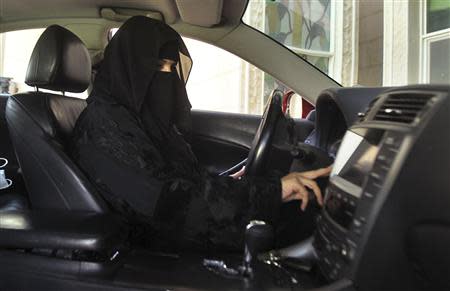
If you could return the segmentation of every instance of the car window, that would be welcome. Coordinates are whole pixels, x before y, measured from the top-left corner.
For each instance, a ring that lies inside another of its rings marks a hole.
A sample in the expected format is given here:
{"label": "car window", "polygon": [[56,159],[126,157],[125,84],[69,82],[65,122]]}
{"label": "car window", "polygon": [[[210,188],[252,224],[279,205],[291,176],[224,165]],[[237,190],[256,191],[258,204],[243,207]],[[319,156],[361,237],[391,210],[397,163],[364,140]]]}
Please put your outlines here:
{"label": "car window", "polygon": [[[254,66],[231,53],[212,45],[196,40],[184,37],[184,40],[193,60],[193,67],[186,87],[193,109],[197,109],[248,114],[262,114],[266,102],[271,92],[276,88],[288,91],[287,87],[273,77]],[[294,117],[301,117],[301,98],[293,98],[291,105],[291,115]]]}
{"label": "car window", "polygon": [[25,84],[24,82],[28,64],[32,51],[38,39],[44,30],[45,29],[29,29],[27,30],[23,30],[0,33],[1,52],[0,57],[0,75],[1,77],[10,79],[10,84],[8,92],[2,92],[11,94],[33,90],[33,88]]}
{"label": "car window", "polygon": [[[1,89],[0,93],[14,94],[22,92],[32,91],[35,89],[25,84],[25,77],[30,57],[37,41],[44,30],[44,28],[37,29],[29,29],[0,33],[0,75]],[[87,92],[79,93],[73,93],[67,92],[66,95],[83,98],[87,98]],[[51,91],[47,90],[41,89],[41,91]]]}

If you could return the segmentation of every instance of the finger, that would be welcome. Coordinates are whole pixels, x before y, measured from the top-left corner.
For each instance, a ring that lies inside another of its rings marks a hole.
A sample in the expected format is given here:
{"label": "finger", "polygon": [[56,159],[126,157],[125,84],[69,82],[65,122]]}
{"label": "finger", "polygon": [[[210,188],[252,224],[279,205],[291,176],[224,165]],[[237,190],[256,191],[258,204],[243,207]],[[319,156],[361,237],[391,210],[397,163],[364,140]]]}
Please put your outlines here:
{"label": "finger", "polygon": [[301,207],[302,211],[306,211],[305,210],[308,204],[309,200],[308,194],[306,192],[306,195],[302,195],[301,200]]}
{"label": "finger", "polygon": [[302,179],[298,178],[296,179],[297,181],[297,192],[301,194],[301,195],[308,196],[308,191],[304,184],[303,185]]}
{"label": "finger", "polygon": [[239,171],[235,173],[230,175],[230,177],[234,178],[232,179],[237,179],[242,177],[244,175],[245,171],[245,166],[243,166]]}
{"label": "finger", "polygon": [[298,183],[298,191],[297,198],[301,200],[301,209],[304,211],[306,208],[308,204],[309,200],[308,194],[308,190],[306,188],[303,184],[301,179],[297,179]]}
{"label": "finger", "polygon": [[319,169],[316,170],[299,173],[300,176],[304,178],[311,179],[315,179],[319,177],[324,177],[329,175],[332,169],[332,165],[328,167]]}
{"label": "finger", "polygon": [[290,190],[290,192],[287,196],[285,200],[285,201],[289,201],[298,199],[298,200],[302,199],[303,196],[308,196],[308,190],[305,188],[300,179],[296,178],[296,179],[292,181],[293,184]]}
{"label": "finger", "polygon": [[302,181],[305,186],[313,191],[319,204],[319,205],[323,205],[323,197],[320,189],[315,181],[307,179],[302,180]]}

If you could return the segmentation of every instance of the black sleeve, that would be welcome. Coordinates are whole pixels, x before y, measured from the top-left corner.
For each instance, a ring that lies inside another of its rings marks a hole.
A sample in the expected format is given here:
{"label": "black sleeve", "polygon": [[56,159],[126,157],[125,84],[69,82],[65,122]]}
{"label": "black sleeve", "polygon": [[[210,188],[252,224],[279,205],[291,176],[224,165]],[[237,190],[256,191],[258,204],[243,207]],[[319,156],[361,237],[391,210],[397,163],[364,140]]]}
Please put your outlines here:
{"label": "black sleeve", "polygon": [[154,221],[160,232],[160,236],[181,248],[191,248],[206,250],[220,249],[225,250],[233,250],[242,249],[243,245],[245,228],[250,220],[263,220],[274,225],[277,223],[281,204],[281,187],[280,176],[274,173],[265,177],[245,177],[239,180],[235,180],[229,177],[213,177],[206,173],[194,184],[189,182],[177,181],[165,186],[158,200],[154,216]]}
{"label": "black sleeve", "polygon": [[241,249],[245,227],[250,220],[257,219],[276,224],[281,202],[280,175],[274,174],[263,177],[246,177],[240,180],[224,177],[212,176],[198,164],[189,147],[180,134],[171,131],[165,132],[167,142],[161,143],[154,136],[150,136],[141,128],[134,117],[127,110],[120,106],[93,103],[89,105],[86,111],[78,121],[72,137],[72,157],[98,190],[101,195],[113,210],[129,220],[132,228],[131,240],[151,246],[157,241],[168,247],[171,241],[174,247],[199,248]]}

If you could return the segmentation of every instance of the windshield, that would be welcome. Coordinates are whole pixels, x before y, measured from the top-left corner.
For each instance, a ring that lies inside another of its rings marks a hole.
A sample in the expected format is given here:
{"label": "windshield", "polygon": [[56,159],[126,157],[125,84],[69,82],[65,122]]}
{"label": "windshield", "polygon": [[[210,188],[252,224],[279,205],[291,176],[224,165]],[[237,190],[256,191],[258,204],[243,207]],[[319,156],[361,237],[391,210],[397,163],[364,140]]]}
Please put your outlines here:
{"label": "windshield", "polygon": [[423,83],[450,84],[450,1],[446,0],[401,1],[391,0],[265,0],[250,0],[243,18],[244,23],[260,31],[288,48],[324,73],[345,86],[361,85],[366,86],[392,86]]}

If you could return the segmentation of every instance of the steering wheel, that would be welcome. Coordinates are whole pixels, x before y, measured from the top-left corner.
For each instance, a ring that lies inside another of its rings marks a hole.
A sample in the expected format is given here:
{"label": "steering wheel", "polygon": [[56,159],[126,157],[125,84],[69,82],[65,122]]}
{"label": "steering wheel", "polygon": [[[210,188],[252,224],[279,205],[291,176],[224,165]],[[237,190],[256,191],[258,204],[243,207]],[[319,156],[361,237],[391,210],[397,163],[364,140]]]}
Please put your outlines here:
{"label": "steering wheel", "polygon": [[271,149],[272,142],[278,122],[283,115],[282,106],[283,97],[284,93],[280,90],[275,89],[272,93],[268,101],[258,129],[254,138],[252,144],[247,160],[245,171],[245,175],[255,176],[263,174],[266,169],[267,164]]}

